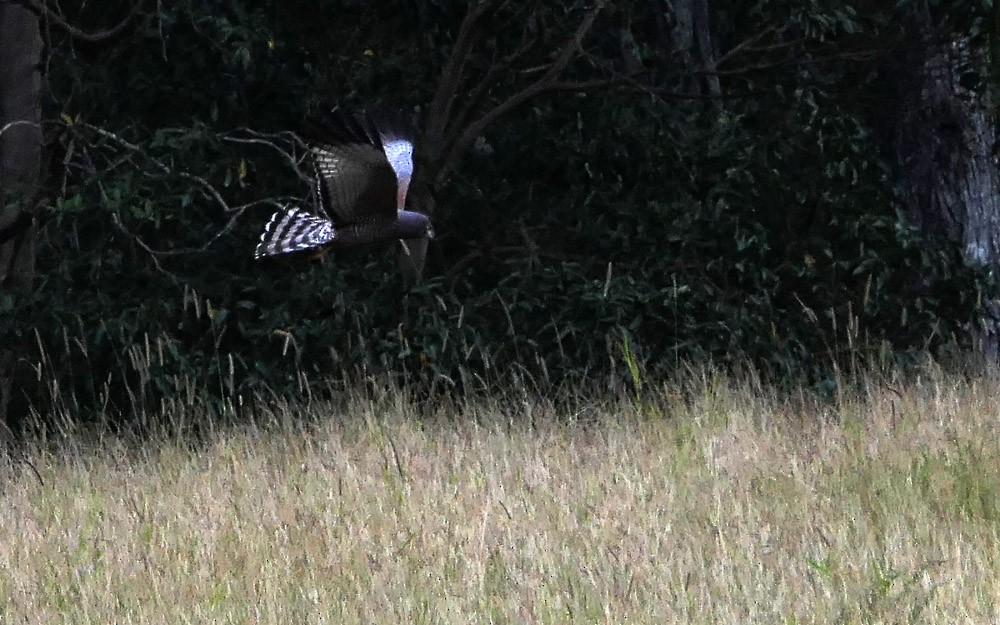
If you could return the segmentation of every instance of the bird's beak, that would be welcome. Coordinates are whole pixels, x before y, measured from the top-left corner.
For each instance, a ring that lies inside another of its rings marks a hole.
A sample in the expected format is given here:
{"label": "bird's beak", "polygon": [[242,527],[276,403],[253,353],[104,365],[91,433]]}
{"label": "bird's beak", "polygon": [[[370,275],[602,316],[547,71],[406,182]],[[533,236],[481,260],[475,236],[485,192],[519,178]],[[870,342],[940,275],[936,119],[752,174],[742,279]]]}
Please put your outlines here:
{"label": "bird's beak", "polygon": [[401,245],[400,262],[400,267],[407,285],[412,286],[421,282],[428,244],[428,239],[416,239],[400,240]]}

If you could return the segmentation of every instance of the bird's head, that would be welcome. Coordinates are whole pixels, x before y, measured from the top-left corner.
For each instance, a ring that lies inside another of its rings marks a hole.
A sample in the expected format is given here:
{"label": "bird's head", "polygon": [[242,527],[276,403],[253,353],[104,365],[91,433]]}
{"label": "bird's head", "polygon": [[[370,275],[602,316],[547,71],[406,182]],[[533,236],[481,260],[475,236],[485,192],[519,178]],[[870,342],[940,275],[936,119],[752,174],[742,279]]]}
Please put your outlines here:
{"label": "bird's head", "polygon": [[400,233],[401,252],[400,261],[406,283],[411,286],[421,281],[429,240],[434,238],[434,230],[430,217],[424,213],[411,210],[400,211],[397,221],[397,227]]}
{"label": "bird's head", "polygon": [[397,237],[407,239],[429,239],[434,237],[434,231],[430,218],[425,214],[413,211],[400,211],[397,220]]}

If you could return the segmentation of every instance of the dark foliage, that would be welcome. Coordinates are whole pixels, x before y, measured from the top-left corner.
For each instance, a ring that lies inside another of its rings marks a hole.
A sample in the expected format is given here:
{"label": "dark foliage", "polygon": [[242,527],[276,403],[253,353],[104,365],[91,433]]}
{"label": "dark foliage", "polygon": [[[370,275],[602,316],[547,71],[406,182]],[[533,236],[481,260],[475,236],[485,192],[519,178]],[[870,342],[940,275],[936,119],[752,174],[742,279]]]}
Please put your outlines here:
{"label": "dark foliage", "polygon": [[[984,279],[963,265],[956,248],[921,236],[902,220],[869,122],[872,103],[865,94],[877,78],[877,58],[858,54],[817,67],[770,57],[723,82],[726,97],[718,101],[665,96],[691,83],[655,39],[661,30],[646,3],[629,8],[647,84],[663,87],[663,94],[632,87],[552,94],[534,99],[490,127],[446,187],[436,190],[436,232],[423,285],[405,289],[391,251],[343,253],[318,264],[302,258],[252,261],[254,242],[274,203],[231,213],[206,191],[210,183],[231,209],[260,198],[303,198],[308,191],[276,149],[225,140],[241,126],[263,132],[295,130],[318,102],[428,104],[464,12],[449,2],[261,2],[192,0],[163,4],[114,45],[86,51],[54,33],[47,62],[46,130],[51,206],[42,217],[38,287],[32,299],[0,299],[0,339],[29,345],[21,370],[23,401],[45,409],[53,375],[83,411],[112,405],[123,411],[183,392],[191,378],[229,398],[254,392],[299,393],[302,374],[315,378],[377,371],[447,388],[520,371],[553,383],[620,368],[622,345],[635,345],[648,372],[660,374],[687,360],[751,361],[776,377],[824,382],[832,365],[874,345],[905,359],[921,352],[959,348],[976,311]],[[793,24],[796,56],[860,46],[885,35],[888,21],[859,15],[846,3],[719,3],[719,37],[736,43],[773,23]],[[515,39],[526,23],[561,42],[562,8],[529,2],[534,7],[530,25],[517,8],[496,14],[484,49]],[[593,37],[608,37],[610,51],[625,9],[611,9]],[[110,2],[103,14],[79,16],[86,24],[112,21],[117,8]],[[490,54],[471,59],[488,72]],[[583,76],[601,63],[573,68]],[[46,376],[36,375],[40,349]]]}

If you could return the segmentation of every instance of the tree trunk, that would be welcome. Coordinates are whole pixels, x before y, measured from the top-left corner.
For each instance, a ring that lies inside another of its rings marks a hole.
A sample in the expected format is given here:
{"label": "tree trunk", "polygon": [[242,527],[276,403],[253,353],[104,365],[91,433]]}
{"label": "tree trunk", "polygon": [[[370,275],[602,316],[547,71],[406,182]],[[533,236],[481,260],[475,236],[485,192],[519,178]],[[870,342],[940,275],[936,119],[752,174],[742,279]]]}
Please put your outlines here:
{"label": "tree trunk", "polygon": [[[909,218],[926,233],[946,236],[962,245],[967,262],[996,272],[1000,267],[1000,180],[993,151],[996,130],[988,113],[986,98],[974,92],[976,75],[985,76],[987,50],[978,47],[965,35],[942,36],[926,7],[911,9],[905,17],[907,37],[887,73],[894,89],[894,99],[883,113],[888,132],[889,155]],[[992,360],[998,357],[998,317],[997,293],[987,303],[988,319],[972,332],[974,344]]]}
{"label": "tree trunk", "polygon": [[[39,180],[41,159],[41,139],[39,99],[42,44],[37,15],[22,7],[10,4],[0,4],[0,236],[0,297],[14,296],[31,288],[35,270],[35,228],[30,217]],[[17,359],[17,347],[8,344],[0,346],[0,424],[10,423],[12,415],[7,414],[12,388],[12,379]]]}
{"label": "tree trunk", "polygon": [[691,73],[690,84],[685,87],[687,91],[714,98],[721,96],[721,87],[718,75],[714,73],[716,69],[716,45],[712,36],[711,12],[708,0],[662,0],[664,21],[666,28],[667,49],[679,55],[685,71]]}

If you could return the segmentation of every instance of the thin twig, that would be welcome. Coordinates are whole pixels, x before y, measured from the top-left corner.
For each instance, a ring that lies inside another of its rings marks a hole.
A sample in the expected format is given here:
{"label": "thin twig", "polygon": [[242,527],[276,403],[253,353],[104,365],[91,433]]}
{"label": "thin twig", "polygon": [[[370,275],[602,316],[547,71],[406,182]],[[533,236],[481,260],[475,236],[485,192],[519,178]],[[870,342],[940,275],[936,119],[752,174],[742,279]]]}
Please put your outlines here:
{"label": "thin twig", "polygon": [[438,86],[430,106],[430,115],[427,128],[432,137],[441,137],[448,122],[453,104],[458,93],[462,74],[477,33],[477,24],[482,17],[494,7],[495,2],[481,0],[477,2],[471,3],[461,24],[452,52],[444,66]]}
{"label": "thin twig", "polygon": [[578,90],[591,89],[614,84],[618,79],[570,82],[560,81],[559,76],[574,57],[580,53],[583,40],[591,29],[595,20],[604,7],[604,1],[599,1],[582,19],[573,36],[568,40],[542,77],[512,95],[465,127],[456,126],[445,143],[437,162],[438,170],[436,178],[438,184],[443,183],[449,175],[454,161],[472,145],[477,137],[489,126],[499,118],[525,102],[543,93],[562,90]]}
{"label": "thin twig", "polygon": [[42,0],[0,0],[0,3],[12,4],[21,6],[43,19],[48,23],[52,23],[75,39],[89,43],[100,43],[113,39],[121,34],[139,17],[143,14],[143,1],[137,2],[123,20],[111,28],[92,32],[85,31],[70,23],[60,14],[49,8]]}
{"label": "thin twig", "polygon": [[221,207],[225,213],[233,213],[234,209],[230,207],[217,188],[202,176],[182,171],[174,171],[170,166],[148,154],[144,149],[112,132],[88,123],[81,123],[80,125],[104,137],[112,140],[130,151],[140,155],[146,159],[164,174],[171,175],[194,182]]}
{"label": "thin twig", "polygon": [[734,46],[724,54],[715,61],[716,68],[720,66],[740,52],[771,34],[776,34],[779,30],[777,26],[772,25],[755,34],[750,36]]}
{"label": "thin twig", "polygon": [[27,125],[36,128],[40,128],[40,124],[36,122],[28,120],[15,120],[8,123],[1,127],[0,128],[0,136],[12,128],[18,126]]}
{"label": "thin twig", "polygon": [[[126,162],[149,178],[159,180],[174,177],[191,182],[225,214],[229,216],[225,225],[198,247],[163,250],[154,248],[127,227],[117,212],[112,213],[112,220],[116,228],[149,255],[156,269],[176,283],[180,283],[179,277],[162,267],[161,258],[206,252],[221,237],[233,231],[245,211],[264,205],[280,208],[302,200],[291,197],[277,197],[257,199],[240,205],[230,205],[216,186],[203,176],[180,170],[151,155],[142,147],[109,130],[87,123],[78,122],[69,126],[89,131],[109,141],[102,146],[76,148],[75,156],[69,166],[77,167],[93,176],[115,169]],[[238,143],[262,143],[275,148],[284,155],[291,155],[261,133],[258,138],[228,137]],[[111,161],[106,167],[98,168],[91,153],[95,149],[101,152],[111,152],[106,155]],[[97,188],[105,205],[111,203],[103,183],[97,180]],[[115,145],[120,150],[125,150],[125,154],[116,156]],[[297,166],[293,158],[292,164]]]}
{"label": "thin twig", "polygon": [[[303,169],[303,164],[308,153],[308,149],[304,141],[296,134],[292,132],[264,133],[246,128],[240,128],[236,130],[222,135],[223,141],[247,145],[260,145],[272,148],[289,164],[299,179],[312,185],[314,181],[314,176]],[[279,144],[278,140],[288,143],[293,149],[288,149]],[[295,154],[294,148],[299,150],[299,154]]]}
{"label": "thin twig", "polygon": [[[175,285],[179,285],[183,282],[175,274],[165,269],[162,265],[156,252],[152,249],[137,235],[128,230],[121,221],[118,213],[112,213],[112,221],[119,231],[131,240],[148,254],[154,265],[157,270],[167,276]],[[100,185],[102,195],[107,196],[103,190],[103,185]]]}

